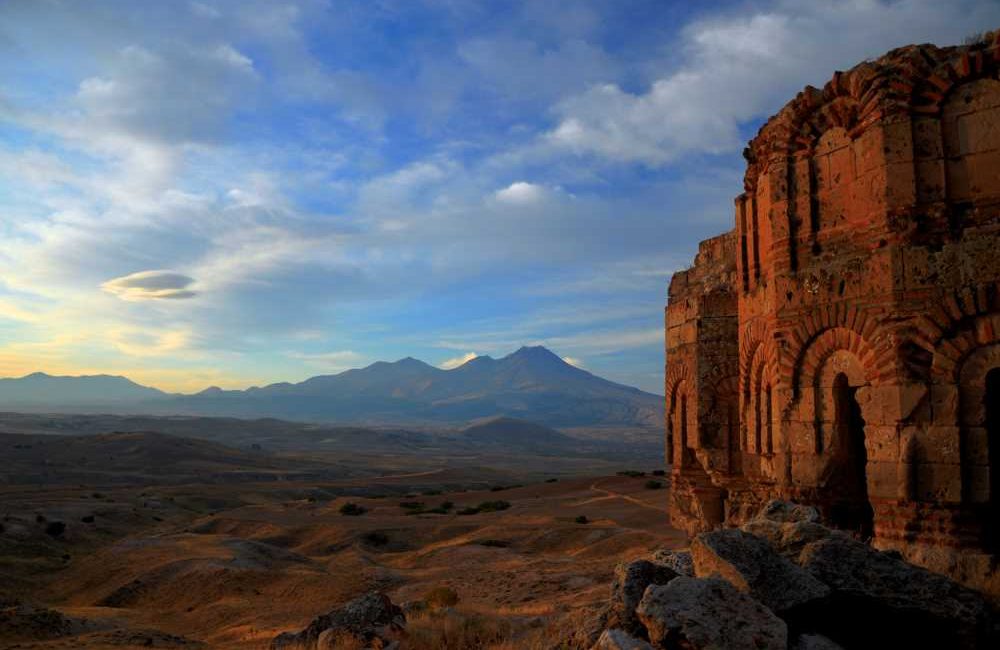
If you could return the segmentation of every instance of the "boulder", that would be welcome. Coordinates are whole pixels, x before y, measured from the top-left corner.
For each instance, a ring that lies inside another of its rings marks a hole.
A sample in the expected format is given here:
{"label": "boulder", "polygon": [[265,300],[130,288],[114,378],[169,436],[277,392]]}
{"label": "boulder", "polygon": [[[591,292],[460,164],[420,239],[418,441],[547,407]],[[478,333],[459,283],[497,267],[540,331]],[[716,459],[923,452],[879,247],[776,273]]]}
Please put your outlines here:
{"label": "boulder", "polygon": [[720,578],[701,579],[681,576],[662,586],[652,585],[648,587],[637,609],[638,617],[647,629],[650,641],[655,645],[670,650],[784,650],[787,646],[787,625],[765,606]]}
{"label": "boulder", "polygon": [[644,636],[644,629],[636,616],[635,611],[649,585],[665,585],[679,575],[672,568],[647,560],[641,559],[626,563],[621,563],[616,567],[611,592],[611,622],[629,633]]}
{"label": "boulder", "polygon": [[655,552],[651,558],[653,562],[669,567],[679,575],[688,576],[694,576],[694,571],[692,558],[689,550],[678,550],[662,549]]}
{"label": "boulder", "polygon": [[827,627],[818,630],[847,647],[862,646],[977,648],[998,647],[991,635],[989,606],[981,595],[942,576],[909,564],[844,535],[831,535],[804,546],[800,556],[801,567],[833,589],[829,613],[823,620]]}
{"label": "boulder", "polygon": [[591,650],[655,650],[654,647],[645,641],[634,637],[619,629],[608,629],[603,632]]}
{"label": "boulder", "polygon": [[806,545],[832,535],[845,535],[839,531],[832,530],[818,523],[805,521],[783,523],[765,518],[755,518],[741,526],[742,530],[765,540],[769,543],[775,551],[787,559],[797,563],[802,550]]}
{"label": "boulder", "polygon": [[317,617],[304,629],[297,633],[285,632],[272,639],[271,649],[318,650],[328,644],[331,640],[346,637],[352,637],[366,644],[380,648],[389,646],[392,642],[388,637],[393,633],[401,631],[405,625],[405,617],[401,609],[393,603],[385,594],[378,592],[370,592],[324,615]]}
{"label": "boulder", "polygon": [[795,639],[791,645],[789,650],[844,650],[843,647],[825,636],[817,634],[803,634]]}
{"label": "boulder", "polygon": [[751,595],[777,614],[786,617],[795,610],[802,612],[804,608],[829,596],[830,589],[823,583],[808,572],[776,553],[767,541],[738,529],[723,529],[702,534],[694,539],[692,545],[692,554],[696,577],[718,576],[726,580],[738,589]]}
{"label": "boulder", "polygon": [[780,500],[771,500],[760,509],[754,519],[764,519],[779,523],[797,523],[801,522],[814,523],[819,523],[821,519],[818,510],[813,507]]}

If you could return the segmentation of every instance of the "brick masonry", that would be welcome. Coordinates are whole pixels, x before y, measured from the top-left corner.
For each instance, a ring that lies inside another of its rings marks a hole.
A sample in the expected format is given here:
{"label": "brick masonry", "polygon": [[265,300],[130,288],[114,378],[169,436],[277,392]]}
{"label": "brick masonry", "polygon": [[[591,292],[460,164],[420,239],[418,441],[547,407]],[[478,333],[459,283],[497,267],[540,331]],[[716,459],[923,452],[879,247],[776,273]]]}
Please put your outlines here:
{"label": "brick masonry", "polygon": [[742,521],[763,501],[778,496],[816,505],[829,522],[872,539],[876,547],[898,549],[908,559],[1000,596],[1000,355],[1000,30],[963,47],[907,46],[833,76],[822,90],[808,87],[765,124],[746,149],[744,192],[735,199],[735,229],[701,244],[693,267],[672,277],[665,316],[667,456],[672,466],[671,517],[690,533]]}

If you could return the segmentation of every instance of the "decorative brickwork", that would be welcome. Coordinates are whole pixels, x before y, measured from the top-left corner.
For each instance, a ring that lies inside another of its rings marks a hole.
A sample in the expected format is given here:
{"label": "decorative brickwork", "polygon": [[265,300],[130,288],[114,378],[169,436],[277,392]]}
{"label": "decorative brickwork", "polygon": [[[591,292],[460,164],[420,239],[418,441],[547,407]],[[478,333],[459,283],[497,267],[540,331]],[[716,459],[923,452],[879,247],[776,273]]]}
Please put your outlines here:
{"label": "decorative brickwork", "polygon": [[907,558],[1000,596],[1000,427],[1000,31],[963,47],[908,46],[834,76],[822,90],[808,87],[764,125],[746,149],[745,192],[735,199],[735,230],[702,243],[693,267],[672,278],[666,315],[666,401],[668,458],[672,463],[672,521],[692,533],[719,525],[740,523],[760,503],[775,496],[815,504],[829,522],[871,538],[878,547],[899,549]]}

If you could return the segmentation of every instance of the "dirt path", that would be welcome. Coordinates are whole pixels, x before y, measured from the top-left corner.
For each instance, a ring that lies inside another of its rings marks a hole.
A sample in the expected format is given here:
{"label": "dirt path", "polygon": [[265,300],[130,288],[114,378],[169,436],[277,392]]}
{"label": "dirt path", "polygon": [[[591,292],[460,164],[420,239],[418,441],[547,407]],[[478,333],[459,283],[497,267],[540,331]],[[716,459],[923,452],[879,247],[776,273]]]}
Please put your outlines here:
{"label": "dirt path", "polygon": [[594,482],[589,487],[590,491],[605,495],[593,500],[598,500],[618,498],[641,507],[657,511],[663,513],[668,513],[667,507],[656,506],[648,503],[629,495],[623,494],[619,492],[601,487],[599,486],[603,481],[609,479],[603,479]]}

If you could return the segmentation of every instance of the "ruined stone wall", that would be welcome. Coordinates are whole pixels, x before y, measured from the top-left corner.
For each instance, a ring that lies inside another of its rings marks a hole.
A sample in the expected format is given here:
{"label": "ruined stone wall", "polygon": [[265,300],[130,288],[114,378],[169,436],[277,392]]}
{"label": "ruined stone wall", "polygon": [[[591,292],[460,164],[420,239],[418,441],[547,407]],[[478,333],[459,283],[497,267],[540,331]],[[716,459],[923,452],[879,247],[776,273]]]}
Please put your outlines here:
{"label": "ruined stone wall", "polygon": [[[691,300],[718,271],[713,258],[700,253],[694,267],[671,283],[667,336],[668,377],[690,371],[689,403],[697,403],[691,424],[701,432],[697,453],[710,485],[699,494],[722,502],[708,509],[729,523],[738,523],[755,502],[775,495],[815,504],[829,521],[904,552],[912,560],[1000,593],[1000,581],[991,567],[1000,549],[1000,518],[1000,425],[990,401],[1000,402],[1000,43],[996,33],[981,43],[958,48],[909,46],[835,76],[822,90],[808,87],[766,124],[748,147],[744,191],[735,201],[735,230],[726,236],[734,255],[733,281],[725,299],[737,312],[725,328],[697,338],[707,304]],[[718,427],[732,418],[715,407],[701,367],[736,368],[737,426]],[[712,527],[721,519],[682,515],[694,483],[683,459],[674,454],[674,508],[688,529]]]}

